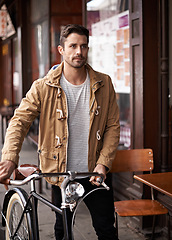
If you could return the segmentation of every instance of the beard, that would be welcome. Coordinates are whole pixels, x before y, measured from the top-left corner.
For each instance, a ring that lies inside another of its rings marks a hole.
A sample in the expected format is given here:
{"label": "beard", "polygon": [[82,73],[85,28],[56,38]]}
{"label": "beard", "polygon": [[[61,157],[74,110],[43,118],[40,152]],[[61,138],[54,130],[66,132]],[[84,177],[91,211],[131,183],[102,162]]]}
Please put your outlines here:
{"label": "beard", "polygon": [[82,68],[86,63],[87,62],[87,58],[86,58],[82,56],[76,56],[71,59],[73,60],[67,59],[64,60],[69,64],[67,65],[69,65],[75,68]]}

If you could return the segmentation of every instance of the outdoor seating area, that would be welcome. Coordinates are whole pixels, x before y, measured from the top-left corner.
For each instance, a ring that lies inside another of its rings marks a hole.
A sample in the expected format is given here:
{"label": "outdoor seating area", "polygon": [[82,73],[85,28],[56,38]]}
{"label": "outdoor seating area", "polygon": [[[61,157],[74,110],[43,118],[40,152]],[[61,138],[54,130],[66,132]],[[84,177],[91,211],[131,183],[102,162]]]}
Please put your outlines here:
{"label": "outdoor seating area", "polygon": [[[128,217],[149,216],[153,216],[152,230],[152,234],[151,239],[154,239],[155,225],[155,220],[157,215],[168,215],[168,239],[171,240],[170,231],[170,217],[168,209],[155,199],[153,188],[153,186],[151,183],[151,199],[142,199],[126,200],[118,201],[114,202],[115,207],[116,221],[116,225],[118,230],[118,216],[123,217]],[[146,176],[151,179],[152,172],[154,168],[153,153],[152,149],[134,149],[130,150],[121,150],[117,151],[117,154],[111,171],[112,173],[119,172],[150,172]],[[171,196],[172,198],[172,173],[167,173],[169,177],[166,179],[163,172],[162,178],[159,178],[159,182],[161,183],[162,188],[162,192]],[[167,182],[168,186],[167,192],[165,190],[166,184],[163,182]],[[141,179],[134,175],[135,179]],[[160,172],[158,176],[162,175]],[[154,187],[158,190],[160,188]],[[142,175],[143,178],[146,175]],[[146,181],[141,181],[144,183]],[[164,188],[163,185],[164,184]]]}

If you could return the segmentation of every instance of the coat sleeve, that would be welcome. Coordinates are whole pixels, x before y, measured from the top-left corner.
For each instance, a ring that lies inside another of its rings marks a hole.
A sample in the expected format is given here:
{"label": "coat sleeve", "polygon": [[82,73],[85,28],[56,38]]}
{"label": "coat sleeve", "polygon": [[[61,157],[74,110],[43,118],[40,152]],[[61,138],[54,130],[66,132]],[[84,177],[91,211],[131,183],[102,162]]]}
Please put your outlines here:
{"label": "coat sleeve", "polygon": [[7,130],[4,145],[2,151],[1,161],[4,161],[9,160],[15,162],[17,166],[18,165],[19,157],[19,153],[21,149],[24,138],[26,135],[31,125],[35,118],[39,115],[40,109],[40,102],[41,104],[39,88],[40,90],[40,86],[39,79],[32,84],[32,85],[25,98],[23,98],[19,106],[15,111],[14,115],[10,121],[9,126]]}
{"label": "coat sleeve", "polygon": [[112,166],[112,164],[115,158],[117,148],[119,143],[120,133],[119,114],[119,109],[117,104],[116,95],[114,88],[112,84],[111,79],[109,79],[109,104],[107,117],[106,126],[103,135],[103,139],[102,148],[100,152],[99,158],[97,162],[97,164],[102,164],[108,168],[110,170]]}

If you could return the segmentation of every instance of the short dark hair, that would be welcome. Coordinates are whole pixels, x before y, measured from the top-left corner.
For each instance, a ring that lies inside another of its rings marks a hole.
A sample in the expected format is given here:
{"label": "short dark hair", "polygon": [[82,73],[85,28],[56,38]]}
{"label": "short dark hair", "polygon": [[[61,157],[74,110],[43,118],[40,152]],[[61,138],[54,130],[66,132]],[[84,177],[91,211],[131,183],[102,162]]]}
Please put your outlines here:
{"label": "short dark hair", "polygon": [[61,31],[60,38],[60,45],[64,47],[64,42],[65,42],[67,37],[72,33],[76,33],[80,35],[85,35],[87,38],[87,43],[89,43],[89,30],[82,26],[83,25],[73,24],[69,24],[65,26],[64,26]]}

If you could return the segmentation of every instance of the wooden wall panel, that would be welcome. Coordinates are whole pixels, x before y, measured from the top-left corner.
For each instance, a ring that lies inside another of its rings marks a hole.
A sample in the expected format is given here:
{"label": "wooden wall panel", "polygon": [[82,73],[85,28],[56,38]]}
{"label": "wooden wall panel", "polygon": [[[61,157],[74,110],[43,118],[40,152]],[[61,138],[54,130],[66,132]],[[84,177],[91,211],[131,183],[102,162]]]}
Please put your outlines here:
{"label": "wooden wall panel", "polygon": [[51,12],[51,17],[50,21],[51,29],[50,27],[51,37],[51,45],[50,54],[51,59],[50,61],[52,66],[61,62],[61,57],[57,50],[57,47],[59,44],[60,31],[62,26],[73,23],[76,24],[84,24],[83,21],[83,15],[85,15],[86,14],[82,12],[84,1],[80,0],[74,0],[72,1],[68,0],[62,1],[64,0],[59,0],[57,5],[57,0],[51,0],[51,8],[50,6]]}
{"label": "wooden wall panel", "polygon": [[50,0],[51,2],[51,13],[54,14],[54,13],[60,15],[74,15],[78,14],[80,15],[82,14],[81,9],[82,11],[82,0],[57,0],[59,1],[55,0]]}

